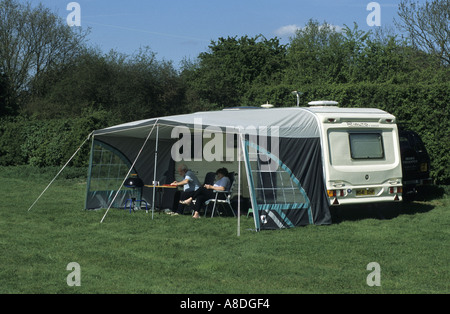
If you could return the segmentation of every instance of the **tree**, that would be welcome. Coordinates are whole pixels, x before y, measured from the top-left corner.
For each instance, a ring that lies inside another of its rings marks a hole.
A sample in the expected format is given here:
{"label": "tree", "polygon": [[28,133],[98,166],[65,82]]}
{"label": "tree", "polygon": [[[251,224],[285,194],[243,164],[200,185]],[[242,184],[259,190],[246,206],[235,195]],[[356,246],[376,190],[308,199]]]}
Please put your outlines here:
{"label": "tree", "polygon": [[22,4],[15,0],[1,0],[0,5],[0,60],[4,73],[9,78],[12,100],[17,100],[22,92],[27,90],[32,79],[37,78],[42,73],[54,65],[63,63],[77,55],[83,46],[87,32],[67,25],[62,19],[41,4],[33,9],[30,3]]}
{"label": "tree", "polygon": [[11,108],[11,105],[9,99],[10,90],[9,87],[9,81],[7,77],[0,68],[0,117],[3,116],[8,115],[13,113],[13,108]]}
{"label": "tree", "polygon": [[124,122],[178,113],[183,102],[184,90],[179,74],[175,70],[171,62],[157,61],[156,54],[146,47],[131,55],[120,53],[113,50],[106,54],[94,49],[87,49],[71,61],[62,66],[54,67],[42,73],[39,78],[33,81],[31,90],[33,95],[24,108],[25,112],[40,118],[61,117],[79,117],[86,111],[106,110],[112,112]]}
{"label": "tree", "polygon": [[286,70],[286,83],[292,84],[300,88],[302,85],[321,82],[322,83],[338,82],[342,83],[347,81],[343,69],[345,65],[345,61],[348,57],[343,45],[344,39],[343,35],[339,32],[331,25],[325,22],[321,24],[317,21],[313,20],[309,20],[305,27],[299,29],[291,40],[287,53],[288,66]]}
{"label": "tree", "polygon": [[207,52],[201,53],[198,58],[198,63],[185,68],[183,74],[191,99],[201,103],[205,101],[223,107],[241,106],[243,97],[253,84],[272,84],[274,79],[276,80],[285,65],[286,47],[279,42],[278,38],[267,39],[261,35],[253,37],[243,36],[239,38],[235,37],[219,38],[217,42],[212,41]]}
{"label": "tree", "polygon": [[397,25],[403,30],[408,32],[413,46],[426,52],[435,55],[446,65],[450,65],[450,58],[449,54],[450,46],[450,0],[434,0],[430,2],[426,1],[425,5],[421,5],[417,2],[410,0],[402,0],[399,5],[398,10],[400,21],[396,21]]}

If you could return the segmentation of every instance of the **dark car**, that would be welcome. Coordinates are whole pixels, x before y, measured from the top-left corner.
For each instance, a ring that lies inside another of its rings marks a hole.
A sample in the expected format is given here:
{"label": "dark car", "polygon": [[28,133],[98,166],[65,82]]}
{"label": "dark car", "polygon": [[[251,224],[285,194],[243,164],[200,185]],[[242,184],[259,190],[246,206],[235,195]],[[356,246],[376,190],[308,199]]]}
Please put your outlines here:
{"label": "dark car", "polygon": [[424,144],[420,137],[416,132],[408,130],[400,129],[399,133],[399,137],[401,153],[403,180],[403,200],[409,200],[413,199],[416,193],[416,187],[420,185],[431,184],[430,171],[430,158],[427,152]]}

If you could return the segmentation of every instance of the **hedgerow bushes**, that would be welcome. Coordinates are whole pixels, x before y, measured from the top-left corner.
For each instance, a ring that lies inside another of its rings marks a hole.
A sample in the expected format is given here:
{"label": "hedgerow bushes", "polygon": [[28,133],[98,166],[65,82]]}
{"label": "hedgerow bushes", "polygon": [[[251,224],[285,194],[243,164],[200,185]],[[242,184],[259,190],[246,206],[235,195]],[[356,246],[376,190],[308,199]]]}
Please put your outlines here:
{"label": "hedgerow bushes", "polygon": [[[396,116],[399,123],[405,124],[408,128],[417,132],[422,138],[431,157],[431,176],[439,183],[450,183],[449,159],[450,129],[448,106],[447,102],[450,83],[426,84],[409,84],[399,85],[384,83],[362,83],[311,85],[303,87],[302,104],[312,100],[325,99],[336,100],[344,107],[364,107],[379,108],[387,111]],[[33,118],[16,117],[2,120],[0,128],[0,165],[4,166],[15,165],[29,165],[41,167],[63,165],[93,130],[98,129],[122,122],[119,118],[106,111],[98,111],[86,114],[78,118],[66,118],[41,120]],[[73,165],[79,167],[88,165],[89,145],[85,145],[80,152],[73,160]]]}
{"label": "hedgerow bushes", "polygon": [[[97,111],[78,118],[68,118],[50,119],[42,120],[34,118],[27,118],[20,116],[12,118],[6,118],[2,119],[0,127],[0,166],[23,165],[28,165],[40,167],[58,166],[64,164],[93,130],[105,127],[118,121],[109,113],[105,111]],[[81,151],[73,158],[73,166],[78,167],[82,167],[87,165],[89,152],[89,145],[84,145]]]}

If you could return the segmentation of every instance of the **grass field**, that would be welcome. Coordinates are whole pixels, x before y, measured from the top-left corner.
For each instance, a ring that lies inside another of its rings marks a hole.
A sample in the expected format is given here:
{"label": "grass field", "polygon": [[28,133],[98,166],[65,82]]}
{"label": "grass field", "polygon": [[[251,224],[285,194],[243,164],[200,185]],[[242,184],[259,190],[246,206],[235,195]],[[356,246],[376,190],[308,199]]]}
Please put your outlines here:
{"label": "grass field", "polygon": [[[336,223],[329,226],[306,226],[287,230],[254,232],[249,230],[253,227],[253,220],[243,216],[241,220],[241,236],[237,238],[237,219],[230,217],[193,219],[189,216],[174,217],[156,213],[154,219],[143,211],[131,214],[123,210],[111,209],[104,222],[99,224],[105,211],[83,211],[85,184],[82,178],[71,178],[70,172],[57,179],[31,211],[26,211],[50,181],[57,170],[39,170],[26,167],[0,168],[0,231],[0,293],[168,293],[172,294],[225,293],[277,294],[318,293],[450,293],[449,245],[450,209],[449,189],[445,187],[432,190],[444,191],[444,195],[439,195],[409,204],[385,205],[379,208],[340,208],[332,213]],[[80,264],[81,286],[68,286],[66,279],[72,272],[65,267],[72,262]],[[368,286],[367,278],[372,272],[365,267],[373,261],[380,265],[380,286]]]}

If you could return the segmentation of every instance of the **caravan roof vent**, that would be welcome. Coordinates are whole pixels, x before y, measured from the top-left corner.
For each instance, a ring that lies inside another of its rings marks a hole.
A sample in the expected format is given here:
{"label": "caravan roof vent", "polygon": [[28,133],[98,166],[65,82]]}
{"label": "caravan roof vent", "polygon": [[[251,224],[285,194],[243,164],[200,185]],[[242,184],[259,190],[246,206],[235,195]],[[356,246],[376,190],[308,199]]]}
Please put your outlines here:
{"label": "caravan roof vent", "polygon": [[275,107],[273,106],[275,105],[269,104],[268,102],[265,104],[261,105],[262,108],[267,108],[265,109],[271,108]]}
{"label": "caravan roof vent", "polygon": [[313,106],[337,106],[338,104],[338,102],[334,101],[320,100],[322,101],[312,101],[308,103],[308,105]]}
{"label": "caravan roof vent", "polygon": [[260,107],[254,106],[240,106],[236,107],[230,107],[222,109],[222,111],[234,110],[238,110],[255,109],[261,109]]}

